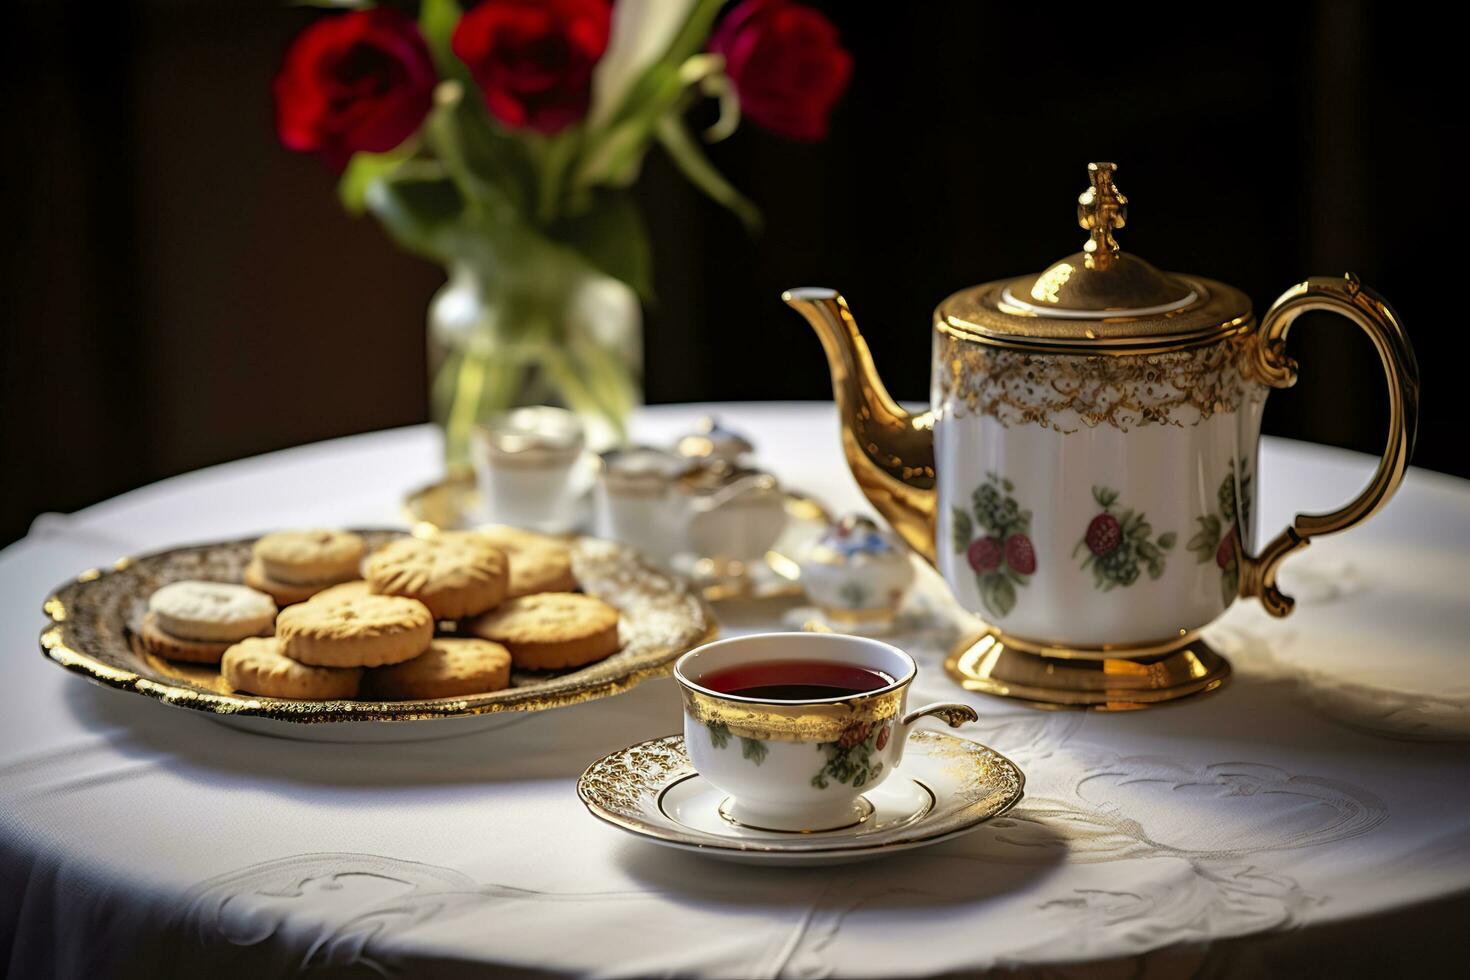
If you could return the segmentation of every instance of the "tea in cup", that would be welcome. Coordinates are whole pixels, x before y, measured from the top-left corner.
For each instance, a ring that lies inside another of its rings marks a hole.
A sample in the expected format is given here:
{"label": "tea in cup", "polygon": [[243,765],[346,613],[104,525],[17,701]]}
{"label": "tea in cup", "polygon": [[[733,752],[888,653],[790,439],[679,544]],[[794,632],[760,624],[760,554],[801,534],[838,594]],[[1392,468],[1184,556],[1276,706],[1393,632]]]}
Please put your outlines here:
{"label": "tea in cup", "polygon": [[682,693],[686,750],[695,769],[716,788],[730,795],[719,807],[724,819],[749,829],[800,832],[833,830],[862,823],[874,810],[861,795],[876,788],[900,765],[909,732],[920,717],[939,716],[952,727],[978,720],[973,708],[959,703],[937,703],[906,712],[907,691],[918,671],[915,662],[902,650],[874,639],[839,633],[763,633],[718,641],[694,649],[680,658],[674,672]]}

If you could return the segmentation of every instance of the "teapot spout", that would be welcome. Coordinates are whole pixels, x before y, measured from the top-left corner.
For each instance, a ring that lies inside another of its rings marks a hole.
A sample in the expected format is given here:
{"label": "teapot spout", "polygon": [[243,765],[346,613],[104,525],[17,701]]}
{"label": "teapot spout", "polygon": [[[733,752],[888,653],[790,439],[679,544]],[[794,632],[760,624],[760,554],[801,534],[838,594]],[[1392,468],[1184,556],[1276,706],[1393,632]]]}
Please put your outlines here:
{"label": "teapot spout", "polygon": [[932,412],[909,414],[892,399],[876,372],[868,346],[863,339],[843,297],[834,290],[815,286],[784,291],[782,300],[803,315],[817,333],[829,363],[840,420],[845,457],[862,493],[910,546],[932,564],[935,559],[936,496]]}

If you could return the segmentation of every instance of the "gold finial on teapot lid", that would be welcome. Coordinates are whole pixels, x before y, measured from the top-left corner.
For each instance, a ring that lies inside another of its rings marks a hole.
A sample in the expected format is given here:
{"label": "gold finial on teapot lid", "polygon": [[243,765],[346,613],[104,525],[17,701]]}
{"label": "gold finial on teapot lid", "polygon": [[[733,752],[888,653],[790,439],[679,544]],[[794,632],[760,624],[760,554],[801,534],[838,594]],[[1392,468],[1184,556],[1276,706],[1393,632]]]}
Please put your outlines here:
{"label": "gold finial on teapot lid", "polygon": [[973,286],[951,295],[936,308],[935,321],[959,335],[993,345],[1082,352],[1102,348],[1121,349],[1201,342],[1225,332],[1242,329],[1250,319],[1250,301],[1234,287],[1198,276],[1164,272],[1132,252],[1122,252],[1114,233],[1127,224],[1129,201],[1115,185],[1117,165],[1110,162],[1088,163],[1089,188],[1076,199],[1077,222],[1091,234],[1083,249],[1054,262],[1040,273]]}
{"label": "gold finial on teapot lid", "polygon": [[1083,247],[1087,268],[1106,269],[1121,249],[1112,232],[1126,225],[1128,199],[1116,188],[1113,178],[1117,168],[1116,164],[1108,162],[1095,162],[1087,164],[1091,186],[1078,197],[1078,220],[1081,227],[1091,233],[1090,239]]}

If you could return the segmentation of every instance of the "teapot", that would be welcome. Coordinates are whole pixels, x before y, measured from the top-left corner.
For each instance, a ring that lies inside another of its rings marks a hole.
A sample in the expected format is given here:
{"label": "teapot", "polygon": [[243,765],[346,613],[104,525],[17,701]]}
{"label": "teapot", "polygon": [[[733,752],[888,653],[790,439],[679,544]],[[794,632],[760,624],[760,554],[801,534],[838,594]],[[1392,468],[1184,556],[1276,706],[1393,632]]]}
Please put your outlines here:
{"label": "teapot", "polygon": [[[1115,234],[1126,225],[1127,205],[1112,163],[1092,163],[1077,205],[1078,222],[1089,235],[1082,249],[1036,274],[971,286],[944,299],[933,313],[931,408],[911,415],[889,397],[844,298],[831,288],[798,288],[782,295],[815,328],[829,363],[846,459],[864,495],[912,548],[936,567],[960,604],[983,620],[977,633],[951,652],[945,667],[965,688],[1052,708],[1132,709],[1213,691],[1228,679],[1230,666],[1200,635],[1237,599],[1255,598],[1274,616],[1287,616],[1294,602],[1276,585],[1279,567],[1316,536],[1346,530],[1381,510],[1405,476],[1416,432],[1419,380],[1414,354],[1396,313],[1354,276],[1309,278],[1289,288],[1257,321],[1248,297],[1232,286],[1199,276],[1166,272],[1122,250]],[[1296,317],[1312,309],[1336,312],[1366,332],[1380,356],[1389,389],[1387,446],[1369,484],[1355,499],[1329,514],[1305,514],[1254,551],[1258,449],[1263,405],[1270,390],[1294,384],[1298,369],[1284,347]]]}

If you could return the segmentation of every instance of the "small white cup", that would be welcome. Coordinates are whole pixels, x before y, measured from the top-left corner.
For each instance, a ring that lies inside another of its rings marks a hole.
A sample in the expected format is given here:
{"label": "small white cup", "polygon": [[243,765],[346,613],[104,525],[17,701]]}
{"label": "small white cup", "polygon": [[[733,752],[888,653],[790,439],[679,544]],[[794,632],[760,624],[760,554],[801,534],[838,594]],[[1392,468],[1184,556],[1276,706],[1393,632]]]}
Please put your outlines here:
{"label": "small white cup", "polygon": [[[910,730],[920,718],[935,714],[953,727],[978,720],[973,707],[957,703],[935,703],[908,713],[905,698],[918,669],[907,653],[878,640],[841,634],[800,632],[759,634],[712,642],[680,657],[673,670],[682,693],[686,750],[697,772],[730,797],[720,807],[725,819],[748,828],[789,832],[808,832],[837,829],[861,822],[872,809],[860,795],[879,786],[899,766]],[[727,667],[775,661],[815,661],[862,667],[894,679],[879,689],[842,697],[800,701],[759,699],[719,692],[701,684],[701,679]]]}
{"label": "small white cup", "polygon": [[581,422],[573,412],[552,406],[533,406],[512,410],[494,417],[474,430],[471,441],[471,454],[485,509],[483,516],[493,523],[509,524],[554,534],[570,531],[577,521],[579,501],[588,481],[580,471],[588,458]]}

